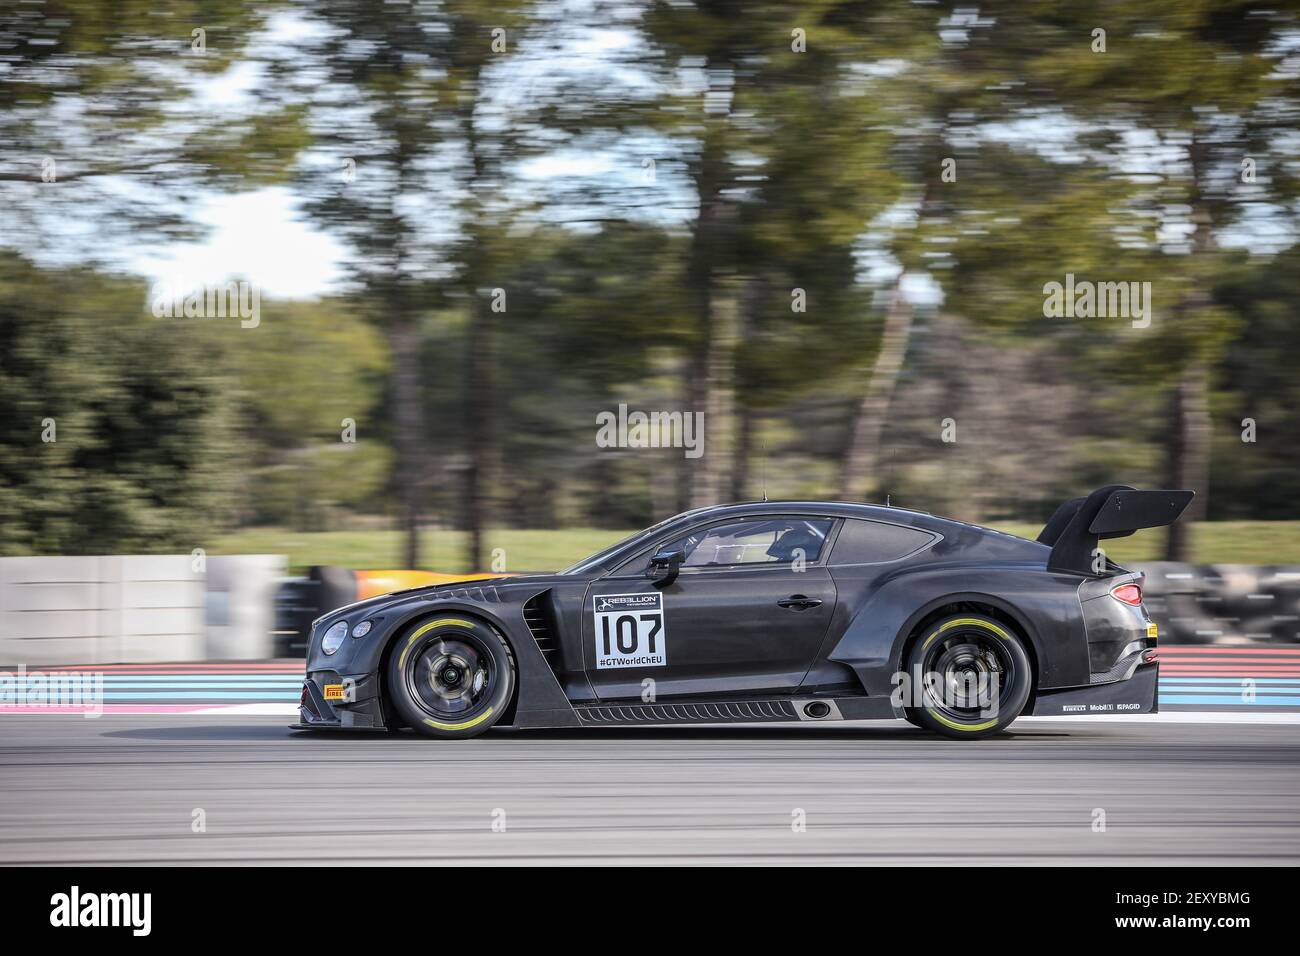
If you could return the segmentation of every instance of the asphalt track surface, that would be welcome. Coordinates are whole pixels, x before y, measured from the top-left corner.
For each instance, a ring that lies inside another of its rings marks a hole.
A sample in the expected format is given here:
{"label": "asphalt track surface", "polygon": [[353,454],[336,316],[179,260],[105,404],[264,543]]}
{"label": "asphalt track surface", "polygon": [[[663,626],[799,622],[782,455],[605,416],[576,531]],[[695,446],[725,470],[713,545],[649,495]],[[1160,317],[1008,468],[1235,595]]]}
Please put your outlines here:
{"label": "asphalt track surface", "polygon": [[[283,716],[159,715],[13,716],[0,721],[0,864],[377,863],[632,863],[1295,864],[1300,861],[1300,725],[1164,723],[1099,719],[1019,722],[1010,735],[977,742],[952,742],[896,722],[848,726],[497,732],[473,741],[439,742],[401,735],[320,735],[290,731]],[[202,810],[207,832],[194,832],[196,810]],[[1099,809],[1105,812],[1105,832],[1095,829]],[[795,830],[801,809],[807,829]]]}

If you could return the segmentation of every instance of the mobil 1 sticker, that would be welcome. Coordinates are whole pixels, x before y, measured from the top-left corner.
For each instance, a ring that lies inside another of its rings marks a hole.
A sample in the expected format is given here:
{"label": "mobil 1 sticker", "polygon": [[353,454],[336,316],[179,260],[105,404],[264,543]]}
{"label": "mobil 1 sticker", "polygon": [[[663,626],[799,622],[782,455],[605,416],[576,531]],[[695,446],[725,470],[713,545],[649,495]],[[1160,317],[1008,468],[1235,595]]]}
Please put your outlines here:
{"label": "mobil 1 sticker", "polygon": [[594,627],[597,669],[666,666],[666,642],[662,596],[659,592],[594,596]]}

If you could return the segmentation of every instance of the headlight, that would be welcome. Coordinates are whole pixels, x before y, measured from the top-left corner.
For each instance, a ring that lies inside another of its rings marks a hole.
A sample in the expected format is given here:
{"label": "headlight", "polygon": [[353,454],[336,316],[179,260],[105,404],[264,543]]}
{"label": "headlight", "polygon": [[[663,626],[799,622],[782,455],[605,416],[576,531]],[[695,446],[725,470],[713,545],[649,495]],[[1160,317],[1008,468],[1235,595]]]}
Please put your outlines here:
{"label": "headlight", "polygon": [[326,655],[333,655],[338,649],[347,635],[348,629],[346,622],[340,621],[332,625],[325,633],[322,639],[321,648]]}
{"label": "headlight", "polygon": [[356,625],[352,631],[352,638],[359,638],[363,637],[370,632],[372,626],[372,622],[368,620],[364,620]]}

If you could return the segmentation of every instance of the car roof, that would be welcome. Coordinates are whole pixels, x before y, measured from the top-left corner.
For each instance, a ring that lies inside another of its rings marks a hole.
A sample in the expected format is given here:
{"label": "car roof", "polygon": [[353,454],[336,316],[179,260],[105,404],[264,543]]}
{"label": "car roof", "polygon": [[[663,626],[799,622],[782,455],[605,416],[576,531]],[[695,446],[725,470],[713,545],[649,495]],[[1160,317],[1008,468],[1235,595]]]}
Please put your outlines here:
{"label": "car roof", "polygon": [[945,521],[925,512],[882,505],[854,502],[791,499],[780,500],[753,501],[722,504],[689,512],[681,517],[690,516],[694,519],[769,514],[794,514],[813,513],[842,517],[852,517],[888,521],[905,524],[925,524],[929,521]]}
{"label": "car roof", "polygon": [[816,510],[828,513],[836,513],[861,516],[865,513],[888,513],[927,514],[919,511],[869,503],[803,499],[767,499],[722,504],[696,510],[696,514],[713,511],[762,512],[787,509]]}
{"label": "car roof", "polygon": [[668,520],[664,525],[690,519],[692,523],[704,520],[752,515],[776,514],[814,514],[882,521],[944,533],[959,529],[1023,541],[1027,539],[1002,531],[938,516],[925,512],[886,505],[857,502],[796,499],[738,502],[695,509]]}
{"label": "car roof", "polygon": [[749,516],[811,515],[881,521],[925,530],[948,537],[953,536],[965,537],[973,534],[1023,544],[1034,544],[1026,539],[997,530],[939,517],[923,512],[889,506],[856,502],[813,500],[768,500],[731,503],[696,508],[673,516],[649,527],[631,538],[572,567],[569,571],[617,566],[631,555],[644,548],[648,539],[659,534],[672,535],[691,527],[716,521]]}

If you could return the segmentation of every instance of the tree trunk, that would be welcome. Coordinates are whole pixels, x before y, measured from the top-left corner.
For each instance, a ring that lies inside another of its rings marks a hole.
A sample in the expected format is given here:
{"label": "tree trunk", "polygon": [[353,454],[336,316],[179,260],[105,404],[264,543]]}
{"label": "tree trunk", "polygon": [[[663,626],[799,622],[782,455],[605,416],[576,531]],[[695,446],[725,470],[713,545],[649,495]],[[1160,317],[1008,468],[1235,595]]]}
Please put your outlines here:
{"label": "tree trunk", "polygon": [[1203,363],[1196,363],[1186,369],[1171,398],[1171,417],[1167,464],[1168,488],[1194,490],[1197,496],[1182,518],[1170,527],[1166,543],[1165,561],[1191,562],[1193,555],[1191,521],[1203,519],[1208,491],[1209,456],[1212,430],[1208,397],[1208,367]]}
{"label": "tree trunk", "polygon": [[750,489],[750,461],[752,454],[756,413],[745,397],[748,383],[742,382],[736,369],[735,354],[747,341],[758,308],[766,293],[766,282],[751,278],[744,281],[744,291],[737,316],[732,365],[733,379],[731,391],[732,401],[732,451],[730,465],[729,499],[733,501],[749,500],[752,496]]}
{"label": "tree trunk", "polygon": [[730,499],[734,501],[748,500],[752,496],[748,493],[749,481],[749,466],[752,450],[755,413],[748,403],[738,397],[735,401],[735,412],[734,416],[735,430],[731,469]]}
{"label": "tree trunk", "polygon": [[[1171,426],[1168,449],[1168,479],[1170,488],[1194,490],[1197,495],[1182,518],[1170,527],[1166,540],[1165,560],[1189,562],[1193,554],[1191,521],[1204,519],[1208,503],[1212,425],[1209,408],[1209,361],[1199,357],[1185,368],[1172,397]],[[1192,244],[1194,258],[1212,255],[1216,246],[1211,215],[1201,189],[1206,167],[1206,144],[1194,138],[1188,151],[1192,170],[1192,221],[1194,225]],[[1198,324],[1195,313],[1212,305],[1212,296],[1207,285],[1197,285],[1181,305],[1180,318],[1184,326],[1196,328]],[[1207,281],[1204,269],[1194,281],[1203,283]]]}
{"label": "tree trunk", "polygon": [[875,471],[880,458],[881,438],[895,387],[906,355],[914,322],[914,309],[902,293],[903,275],[899,275],[887,309],[881,342],[864,396],[855,414],[850,434],[850,440],[843,461],[839,492],[843,500],[865,499],[878,488],[878,478]]}
{"label": "tree trunk", "polygon": [[[468,187],[471,197],[470,208],[475,211],[466,227],[469,231],[462,283],[468,303],[468,315],[464,421],[468,456],[461,508],[466,535],[465,567],[470,572],[485,570],[484,533],[491,519],[497,401],[495,349],[496,316],[492,303],[483,301],[481,284],[485,284],[486,260],[482,234],[477,230],[481,205],[477,199],[484,175],[484,165],[474,124],[475,96],[466,98],[461,118],[471,164],[471,177]],[[510,308],[508,296],[504,307]]]}
{"label": "tree trunk", "polygon": [[465,472],[463,511],[467,539],[465,561],[467,571],[480,571],[487,567],[484,558],[484,536],[491,512],[491,491],[493,479],[492,459],[494,435],[496,390],[495,385],[495,314],[483,306],[476,294],[471,298],[470,321],[467,336],[467,377],[465,385],[465,420],[468,451],[468,466]]}
{"label": "tree trunk", "polygon": [[[700,335],[692,364],[689,387],[693,401],[689,412],[704,411],[703,455],[690,461],[690,496],[692,508],[720,503],[730,487],[727,479],[737,313],[739,308],[737,284],[725,264],[733,237],[733,214],[723,193],[729,180],[725,138],[729,117],[723,114],[706,116],[700,155],[693,177],[700,207],[691,244],[688,281],[693,292]],[[725,80],[730,74],[721,63],[708,62],[705,73],[722,88],[729,88]]]}
{"label": "tree trunk", "polygon": [[679,474],[676,462],[681,456],[674,454],[669,458],[658,458],[648,459],[647,481],[650,504],[650,512],[641,523],[645,527],[681,511],[677,478]]}
{"label": "tree trunk", "polygon": [[719,279],[713,283],[710,298],[710,320],[707,325],[707,342],[704,359],[703,401],[704,407],[703,454],[696,461],[693,476],[692,505],[697,507],[721,503],[729,489],[728,470],[732,440],[734,357],[736,343],[738,302],[731,280]]}
{"label": "tree trunk", "polygon": [[[695,461],[680,454],[673,457],[672,480],[673,503],[671,512],[660,517],[682,513],[690,509],[694,465]],[[702,397],[698,386],[700,377],[696,373],[697,365],[694,354],[685,354],[680,360],[681,401],[683,405],[683,416],[692,414],[693,410],[702,407]]]}
{"label": "tree trunk", "polygon": [[398,491],[401,511],[399,522],[404,535],[403,568],[419,568],[419,539],[420,509],[424,488],[424,420],[420,379],[420,355],[418,327],[413,320],[403,318],[396,323],[389,337],[394,369],[393,392]]}
{"label": "tree trunk", "polygon": [[[404,535],[403,566],[410,569],[419,568],[421,505],[428,486],[424,405],[422,392],[421,339],[417,304],[406,264],[411,238],[409,224],[392,206],[390,227],[384,236],[390,271],[388,278],[376,290],[385,309],[389,333],[388,340],[393,362],[394,443],[400,512],[400,526]],[[414,151],[405,125],[399,124],[392,132],[395,138],[396,195],[406,195]]]}

